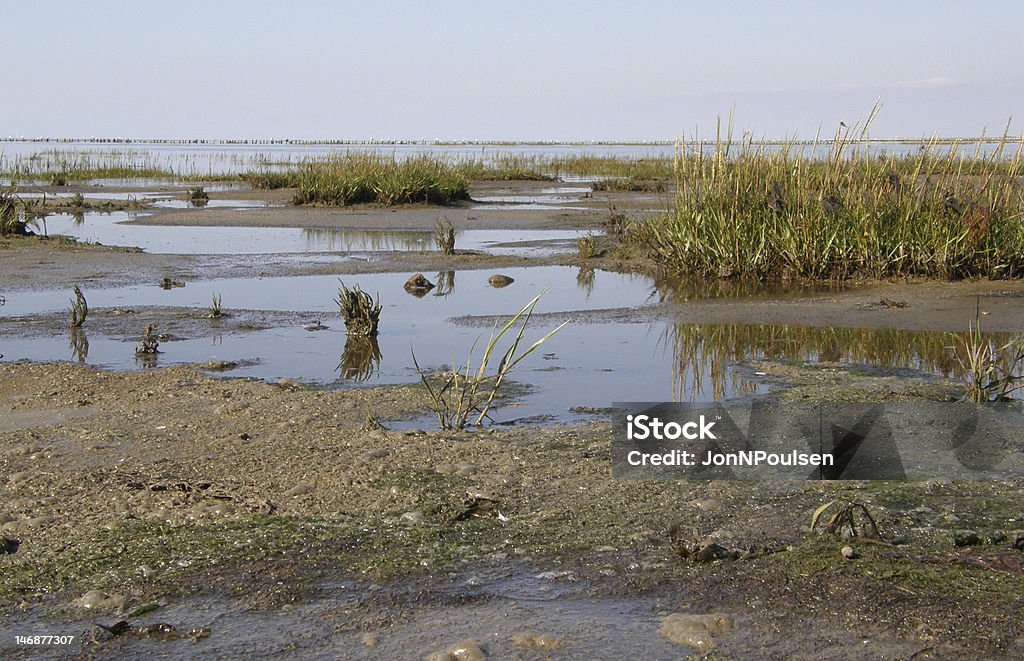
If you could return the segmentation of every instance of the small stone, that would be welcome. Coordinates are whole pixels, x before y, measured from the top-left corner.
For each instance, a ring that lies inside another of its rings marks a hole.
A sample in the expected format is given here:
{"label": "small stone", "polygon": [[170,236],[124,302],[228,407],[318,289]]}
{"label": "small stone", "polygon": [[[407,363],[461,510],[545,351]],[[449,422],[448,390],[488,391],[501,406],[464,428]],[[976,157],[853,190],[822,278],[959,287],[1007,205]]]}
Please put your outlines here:
{"label": "small stone", "polygon": [[733,631],[736,627],[732,618],[724,614],[715,614],[697,615],[674,613],[663,618],[659,630],[659,634],[676,644],[693,648],[704,654],[715,647],[715,638],[723,634]]}
{"label": "small stone", "polygon": [[962,547],[977,546],[982,544],[982,538],[974,531],[967,530],[955,533],[954,538],[954,546],[959,548]]}
{"label": "small stone", "polygon": [[422,292],[424,293],[432,289],[436,286],[428,280],[422,273],[418,273],[410,277],[404,285],[405,290],[411,293]]}
{"label": "small stone", "polygon": [[489,277],[488,282],[493,288],[503,288],[509,286],[514,282],[514,279],[508,276],[500,274],[496,274]]}
{"label": "small stone", "polygon": [[417,510],[404,513],[399,519],[400,524],[412,526],[421,525],[424,521],[424,516],[422,511]]}
{"label": "small stone", "polygon": [[844,546],[841,550],[841,555],[845,558],[850,560],[855,559],[859,556],[855,549],[850,546]]}

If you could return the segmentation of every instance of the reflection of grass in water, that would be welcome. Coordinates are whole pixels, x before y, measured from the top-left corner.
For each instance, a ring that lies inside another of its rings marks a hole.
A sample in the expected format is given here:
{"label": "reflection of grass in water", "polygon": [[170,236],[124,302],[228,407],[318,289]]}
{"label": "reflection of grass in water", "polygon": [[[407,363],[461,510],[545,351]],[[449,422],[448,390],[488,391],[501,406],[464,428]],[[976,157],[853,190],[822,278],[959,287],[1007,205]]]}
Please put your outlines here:
{"label": "reflection of grass in water", "polygon": [[577,285],[586,295],[589,298],[593,291],[595,283],[595,269],[580,267],[576,279]]}
{"label": "reflection of grass in water", "polygon": [[380,364],[382,357],[377,338],[372,336],[363,336],[349,335],[347,340],[337,369],[344,379],[359,382],[364,381],[372,376]]}
{"label": "reflection of grass in water", "polygon": [[424,231],[340,230],[316,228],[304,228],[302,232],[308,244],[331,251],[423,251],[432,247],[433,233]]}
{"label": "reflection of grass in water", "polygon": [[79,327],[70,327],[69,346],[72,351],[72,355],[74,359],[81,363],[85,362],[88,356],[89,350],[89,342],[85,332]]}
{"label": "reflection of grass in water", "polygon": [[674,385],[676,398],[694,400],[703,394],[704,384],[709,382],[714,400],[722,400],[731,393],[750,392],[757,386],[728,368],[731,364],[752,359],[785,360],[862,364],[875,366],[917,369],[946,377],[964,378],[966,374],[958,356],[965,333],[946,333],[892,329],[830,328],[784,325],[753,325],[723,324],[701,325],[678,323],[666,329],[666,338],[673,346]]}
{"label": "reflection of grass in water", "polygon": [[434,292],[434,296],[439,296],[443,297],[453,293],[455,286],[455,279],[456,273],[453,269],[446,271],[437,272],[436,281],[436,287]]}

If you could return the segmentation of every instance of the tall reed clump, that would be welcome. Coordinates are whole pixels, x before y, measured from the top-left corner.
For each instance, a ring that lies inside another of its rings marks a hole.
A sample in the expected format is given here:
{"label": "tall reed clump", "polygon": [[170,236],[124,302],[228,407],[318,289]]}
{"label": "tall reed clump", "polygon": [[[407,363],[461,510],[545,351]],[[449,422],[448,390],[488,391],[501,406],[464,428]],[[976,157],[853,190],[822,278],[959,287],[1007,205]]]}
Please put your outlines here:
{"label": "tall reed clump", "polygon": [[[454,367],[449,371],[438,374],[430,374],[421,368],[413,352],[414,365],[429,394],[432,405],[442,430],[463,430],[472,416],[476,416],[473,425],[480,426],[486,417],[506,376],[524,359],[538,348],[568,323],[564,322],[521,352],[519,348],[533,312],[545,289],[530,301],[499,330],[496,323],[478,365],[474,369],[473,360],[474,344],[471,348],[464,368]],[[514,328],[518,323],[519,327],[512,342],[502,356],[494,373],[489,375],[487,371],[503,336]]]}
{"label": "tall reed clump", "polygon": [[358,285],[350,289],[341,281],[338,296],[335,300],[345,324],[347,334],[355,336],[377,336],[379,317],[382,307],[377,299],[371,298],[369,294],[360,290]]}
{"label": "tall reed clump", "polygon": [[1008,157],[1006,136],[991,154],[962,155],[955,144],[941,155],[934,144],[925,145],[919,155],[901,157],[870,155],[845,131],[836,134],[826,158],[814,158],[816,143],[809,154],[792,144],[770,149],[745,142],[735,154],[730,140],[720,140],[711,146],[696,142],[678,145],[675,163],[676,194],[673,207],[664,218],[647,223],[637,235],[655,259],[677,272],[719,277],[740,276],[757,278],[844,279],[852,277],[925,276],[955,279],[974,276],[1009,277],[1024,275],[1024,200],[1018,179],[1022,173],[1021,147]]}
{"label": "tall reed clump", "polygon": [[297,190],[294,197],[295,204],[345,205],[363,203],[378,203],[386,206],[417,203],[448,204],[469,198],[468,186],[465,179],[454,167],[438,158],[427,156],[418,156],[401,161],[376,154],[349,153],[320,160],[306,162],[300,166],[296,174]]}

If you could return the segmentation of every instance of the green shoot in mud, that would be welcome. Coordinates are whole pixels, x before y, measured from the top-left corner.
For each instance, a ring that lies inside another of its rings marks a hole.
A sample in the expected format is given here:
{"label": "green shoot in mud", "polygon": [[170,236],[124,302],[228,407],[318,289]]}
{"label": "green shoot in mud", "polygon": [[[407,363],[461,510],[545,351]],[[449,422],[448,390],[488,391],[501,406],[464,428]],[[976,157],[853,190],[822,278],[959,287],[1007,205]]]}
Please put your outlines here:
{"label": "green shoot in mud", "polygon": [[296,178],[297,190],[294,197],[295,204],[316,204],[342,206],[351,204],[372,203],[388,206],[403,204],[436,204],[445,205],[469,198],[468,186],[464,177],[452,166],[441,159],[427,156],[420,156],[401,161],[374,154],[350,154],[304,163],[298,170]]}
{"label": "green shoot in mud", "polygon": [[[496,323],[478,366],[473,369],[473,354],[476,344],[471,347],[465,368],[455,368],[439,374],[429,374],[421,368],[413,352],[414,365],[428,393],[441,430],[464,430],[472,415],[476,415],[474,426],[482,425],[506,376],[524,359],[570,322],[565,321],[520,353],[519,346],[536,306],[546,289],[530,301],[499,330]],[[522,320],[514,339],[503,355],[494,374],[487,375],[488,366],[503,336],[515,327]]]}
{"label": "green shoot in mud", "polygon": [[677,272],[716,277],[843,279],[859,276],[1016,277],[1024,274],[1024,198],[1019,180],[1023,172],[1020,143],[1012,158],[1003,158],[1009,141],[1005,136],[990,155],[963,156],[954,144],[945,155],[938,153],[935,145],[924,145],[919,155],[902,157],[869,154],[846,128],[835,135],[827,159],[810,157],[793,143],[769,151],[748,141],[736,151],[731,139],[719,140],[710,152],[702,142],[679,143],[674,166],[676,191],[673,206],[667,215],[643,225],[636,238],[656,261]]}
{"label": "green shoot in mud", "polygon": [[444,221],[438,220],[435,229],[435,242],[442,254],[448,256],[453,255],[455,251],[455,230],[453,224],[446,218]]}
{"label": "green shoot in mud", "polygon": [[217,319],[223,317],[222,304],[222,299],[221,294],[217,293],[212,295],[211,305],[208,310],[208,318],[213,319]]}
{"label": "green shoot in mud", "polygon": [[347,333],[351,336],[377,336],[379,318],[382,307],[377,299],[371,298],[369,294],[360,290],[357,285],[351,290],[341,281],[338,296],[335,300],[345,324]]}
{"label": "green shoot in mud", "polygon": [[158,352],[159,342],[156,331],[158,327],[154,324],[148,324],[138,347],[136,348],[135,352],[137,356],[155,356]]}
{"label": "green shoot in mud", "polygon": [[84,323],[87,317],[89,311],[87,302],[85,297],[78,285],[73,285],[73,293],[75,298],[71,300],[71,307],[69,310],[70,328],[80,328]]}
{"label": "green shoot in mud", "polygon": [[1006,401],[1016,392],[1024,388],[1024,336],[1016,336],[1000,346],[993,338],[982,335],[980,305],[975,320],[970,326],[966,336],[958,336],[959,350],[956,355],[957,359],[965,373],[965,386],[964,399],[977,403]]}

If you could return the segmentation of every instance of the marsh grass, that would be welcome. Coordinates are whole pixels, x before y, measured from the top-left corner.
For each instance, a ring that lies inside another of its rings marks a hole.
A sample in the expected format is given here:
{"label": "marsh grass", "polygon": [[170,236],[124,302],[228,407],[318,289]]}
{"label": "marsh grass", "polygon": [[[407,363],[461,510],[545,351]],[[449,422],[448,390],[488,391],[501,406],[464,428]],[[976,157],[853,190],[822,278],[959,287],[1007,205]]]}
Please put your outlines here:
{"label": "marsh grass", "polygon": [[438,220],[435,227],[435,243],[443,255],[453,255],[455,251],[455,230],[453,224],[446,218],[444,221]]}
{"label": "marsh grass", "polygon": [[451,165],[439,158],[419,156],[400,161],[375,154],[351,153],[319,160],[306,162],[299,167],[296,177],[297,190],[294,197],[295,204],[316,204],[340,206],[363,203],[373,203],[386,206],[421,203],[446,205],[469,198],[468,186],[464,177]]}
{"label": "marsh grass", "polygon": [[980,307],[975,321],[969,325],[968,333],[957,337],[958,341],[956,358],[964,372],[965,386],[964,399],[977,403],[1006,401],[1016,392],[1024,388],[1024,335],[1019,335],[1002,344],[992,337],[982,333]]}
{"label": "marsh grass", "polygon": [[[449,371],[438,374],[429,373],[422,369],[413,351],[412,355],[415,368],[428,392],[436,416],[442,430],[462,430],[469,424],[470,418],[475,415],[474,426],[482,425],[506,377],[516,366],[566,325],[568,321],[564,322],[521,352],[519,348],[535,308],[546,289],[530,301],[499,330],[496,322],[478,365],[474,369],[473,358],[476,342],[470,349],[464,368],[454,367]],[[489,375],[487,371],[502,338],[518,325],[514,338],[502,356],[494,373]]]}
{"label": "marsh grass", "polygon": [[25,216],[19,208],[17,195],[14,188],[6,190],[0,191],[0,236],[23,235],[26,233],[26,223]]}
{"label": "marsh grass", "polygon": [[211,319],[218,319],[223,316],[222,303],[222,298],[221,294],[217,293],[212,295],[211,304],[208,309],[207,317]]}
{"label": "marsh grass", "polygon": [[345,324],[347,334],[355,336],[377,336],[379,317],[382,307],[377,299],[371,298],[369,294],[360,290],[358,285],[350,289],[341,281],[338,296],[335,300]]}
{"label": "marsh grass", "polygon": [[596,238],[592,233],[580,236],[577,240],[577,250],[579,258],[584,259],[589,259],[599,255]]}
{"label": "marsh grass", "polygon": [[205,206],[210,199],[208,194],[202,186],[189,187],[186,193],[186,200],[193,206]]}
{"label": "marsh grass", "polygon": [[77,283],[73,288],[74,299],[71,300],[71,307],[69,310],[70,328],[74,329],[81,328],[87,318],[89,310],[87,300]]}
{"label": "marsh grass", "polygon": [[926,144],[917,156],[876,156],[863,151],[849,129],[836,133],[827,158],[813,158],[794,144],[769,151],[748,142],[738,147],[722,139],[710,150],[702,143],[679,143],[674,164],[675,194],[672,209],[662,218],[643,224],[636,239],[648,248],[651,256],[676,272],[716,277],[741,276],[755,278],[845,279],[853,277],[927,276],[953,279],[976,276],[1013,277],[1024,275],[1024,203],[1020,182],[1022,141],[1011,156],[1006,155],[1007,138],[989,155],[964,155],[955,143],[943,154],[938,146]]}
{"label": "marsh grass", "polygon": [[159,342],[157,334],[157,326],[154,324],[148,324],[145,329],[144,334],[140,341],[140,345],[136,348],[135,352],[137,356],[155,356],[159,351]]}

